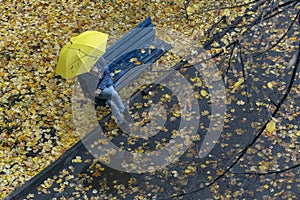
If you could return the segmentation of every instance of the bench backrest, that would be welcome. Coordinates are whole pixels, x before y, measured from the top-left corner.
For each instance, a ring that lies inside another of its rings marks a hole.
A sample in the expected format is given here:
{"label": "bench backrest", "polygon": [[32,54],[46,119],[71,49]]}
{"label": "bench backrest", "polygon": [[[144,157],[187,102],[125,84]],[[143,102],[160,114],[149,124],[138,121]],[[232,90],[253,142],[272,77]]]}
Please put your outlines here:
{"label": "bench backrest", "polygon": [[[122,89],[128,82],[120,79],[128,72],[133,69],[135,77],[143,71],[139,68],[146,65],[148,66],[155,62],[161,57],[168,51],[172,48],[171,45],[163,41],[156,37],[156,33],[150,17],[142,22],[112,45],[107,49],[105,53],[102,57],[107,60],[111,62],[109,66],[110,70],[114,75],[112,78],[118,90]],[[133,63],[132,59],[136,59]]]}

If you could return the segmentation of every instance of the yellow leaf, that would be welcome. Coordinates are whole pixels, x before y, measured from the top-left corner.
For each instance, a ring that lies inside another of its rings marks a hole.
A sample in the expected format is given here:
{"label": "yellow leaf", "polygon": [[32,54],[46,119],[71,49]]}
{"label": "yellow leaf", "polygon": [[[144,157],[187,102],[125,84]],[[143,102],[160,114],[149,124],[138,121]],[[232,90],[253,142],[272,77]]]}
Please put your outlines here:
{"label": "yellow leaf", "polygon": [[243,28],[241,32],[241,34],[245,33],[247,30],[247,28]]}
{"label": "yellow leaf", "polygon": [[193,172],[195,172],[196,171],[196,167],[192,166],[188,166],[188,169],[192,171]]}
{"label": "yellow leaf", "polygon": [[216,174],[219,175],[217,176],[223,175],[224,171],[220,170],[217,170]]}
{"label": "yellow leaf", "polygon": [[208,94],[206,90],[201,90],[201,92],[200,92],[203,97],[209,96],[208,95]]}
{"label": "yellow leaf", "polygon": [[93,174],[92,173],[93,177],[99,177],[101,174],[97,171],[96,170]]}
{"label": "yellow leaf", "polygon": [[174,170],[175,171],[172,171],[173,176],[176,177],[178,176],[178,172]]}
{"label": "yellow leaf", "polygon": [[143,63],[139,61],[135,61],[134,64],[137,65],[139,65]]}
{"label": "yellow leaf", "polygon": [[229,45],[229,41],[226,39],[224,38],[220,40],[227,46]]}
{"label": "yellow leaf", "polygon": [[150,45],[149,48],[151,49],[155,49],[155,46],[154,45]]}
{"label": "yellow leaf", "polygon": [[142,117],[145,118],[148,116],[148,113],[144,111],[142,114]]}
{"label": "yellow leaf", "polygon": [[272,82],[268,82],[267,85],[269,89],[273,89],[273,83]]}
{"label": "yellow leaf", "polygon": [[137,60],[137,58],[133,57],[135,58],[132,58],[128,61],[131,62],[136,62]]}
{"label": "yellow leaf", "polygon": [[236,197],[234,198],[238,197],[239,193],[241,192],[237,191],[233,193],[233,197]]}
{"label": "yellow leaf", "polygon": [[191,170],[187,169],[183,172],[186,174],[190,174],[191,172]]}
{"label": "yellow leaf", "polygon": [[76,156],[76,158],[72,160],[72,163],[81,163],[82,161],[82,160],[80,156]]}
{"label": "yellow leaf", "polygon": [[165,94],[164,96],[169,102],[171,100],[171,96],[169,94]]}
{"label": "yellow leaf", "polygon": [[300,138],[300,132],[299,130],[296,134],[296,136],[299,136]]}
{"label": "yellow leaf", "polygon": [[202,6],[198,4],[194,4],[193,7],[196,9],[198,9]]}
{"label": "yellow leaf", "polygon": [[216,48],[215,51],[216,54],[220,53],[222,50],[222,48]]}
{"label": "yellow leaf", "polygon": [[177,117],[181,116],[181,112],[176,110],[175,112],[174,110],[173,114],[172,112],[173,116]]}
{"label": "yellow leaf", "polygon": [[29,198],[34,198],[36,196],[33,194],[29,194],[28,193],[27,198],[31,199]]}
{"label": "yellow leaf", "polygon": [[18,136],[18,141],[21,142],[25,142],[27,140],[27,136],[25,135],[22,135]]}
{"label": "yellow leaf", "polygon": [[191,78],[189,79],[193,82],[196,82],[198,78],[199,77],[193,77],[195,78]]}
{"label": "yellow leaf", "polygon": [[187,10],[187,14],[189,15],[193,14],[195,10],[194,9],[193,7],[188,7]]}
{"label": "yellow leaf", "polygon": [[239,78],[237,82],[233,85],[233,89],[232,89],[231,93],[234,93],[238,88],[244,81],[244,78]]}
{"label": "yellow leaf", "polygon": [[299,41],[299,37],[290,37],[289,40],[292,41]]}
{"label": "yellow leaf", "polygon": [[137,152],[141,154],[142,153],[145,151],[142,149],[138,149]]}
{"label": "yellow leaf", "polygon": [[44,188],[49,188],[53,185],[50,183],[46,182],[41,186],[44,186]]}
{"label": "yellow leaf", "polygon": [[270,188],[269,187],[266,183],[263,187],[266,189]]}
{"label": "yellow leaf", "polygon": [[59,184],[60,183],[62,183],[62,178],[60,178],[55,182]]}
{"label": "yellow leaf", "polygon": [[276,122],[273,120],[272,120],[267,124],[266,128],[267,132],[272,133],[276,130]]}
{"label": "yellow leaf", "polygon": [[121,72],[121,70],[115,70],[114,73],[117,74]]}

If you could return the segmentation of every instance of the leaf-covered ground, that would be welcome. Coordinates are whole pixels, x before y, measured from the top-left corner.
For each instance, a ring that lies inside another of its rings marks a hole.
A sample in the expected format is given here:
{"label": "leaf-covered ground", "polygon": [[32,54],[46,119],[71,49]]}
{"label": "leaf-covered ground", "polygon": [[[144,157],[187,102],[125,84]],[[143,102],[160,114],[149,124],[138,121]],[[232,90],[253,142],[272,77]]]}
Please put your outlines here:
{"label": "leaf-covered ground", "polygon": [[[212,44],[210,54],[219,53],[215,60],[222,72],[228,93],[226,123],[218,145],[206,159],[191,159],[197,157],[197,150],[201,143],[201,133],[194,144],[179,162],[162,171],[141,176],[126,174],[119,175],[115,170],[112,175],[110,169],[95,161],[85,172],[78,175],[71,173],[76,169],[72,165],[45,181],[34,194],[30,194],[27,198],[33,198],[40,194],[61,197],[67,199],[89,196],[89,198],[120,198],[135,199],[157,196],[161,198],[170,198],[175,195],[190,199],[207,194],[207,198],[248,198],[257,197],[272,198],[276,197],[296,199],[299,192],[299,125],[299,73],[294,73],[297,52],[299,48],[299,6],[296,1],[284,1],[291,3],[280,9],[281,1],[276,1],[270,6],[267,1],[257,12],[250,12],[238,23],[238,27],[229,31],[222,39]],[[111,34],[110,44],[147,17],[151,16],[155,25],[176,30],[187,36],[199,41],[199,45],[207,41],[238,16],[244,14],[245,6],[235,6],[246,2],[230,1],[131,1],[50,1],[3,1],[1,7],[1,63],[0,72],[1,76],[0,127],[1,135],[0,150],[0,189],[2,198],[40,172],[81,138],[74,129],[70,98],[74,91],[70,86],[74,85],[75,80],[64,80],[54,74],[60,48],[74,35],[86,30],[98,30]],[[193,84],[202,102],[208,95],[200,80],[190,67],[181,70]],[[137,121],[144,124],[151,113],[141,110],[140,102],[146,103],[154,97],[150,95],[131,106]],[[177,63],[180,59],[168,54],[164,59],[171,66]],[[113,120],[107,125],[112,138],[115,137]],[[156,97],[166,103],[170,97],[166,94]],[[175,118],[179,117],[174,106],[171,113]],[[72,163],[79,163],[83,162],[81,157],[77,157]],[[209,109],[201,111],[203,116],[209,115]],[[118,176],[122,177],[122,183],[118,182]],[[217,22],[217,27],[210,28]],[[268,10],[268,7],[279,9]],[[291,80],[295,80],[290,88]],[[287,90],[288,96],[284,97]],[[206,128],[204,123],[201,128]]]}

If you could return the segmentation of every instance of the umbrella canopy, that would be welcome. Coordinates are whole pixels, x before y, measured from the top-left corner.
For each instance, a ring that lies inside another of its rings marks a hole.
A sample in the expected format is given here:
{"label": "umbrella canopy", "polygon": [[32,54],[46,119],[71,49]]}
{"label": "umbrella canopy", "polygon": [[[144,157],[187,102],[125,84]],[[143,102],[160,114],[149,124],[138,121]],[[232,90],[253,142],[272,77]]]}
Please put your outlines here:
{"label": "umbrella canopy", "polygon": [[107,40],[108,38],[108,34],[96,31],[87,31],[82,33],[77,36],[71,38],[69,42],[61,49],[56,69],[56,73],[67,79],[89,71],[101,56],[105,53]]}

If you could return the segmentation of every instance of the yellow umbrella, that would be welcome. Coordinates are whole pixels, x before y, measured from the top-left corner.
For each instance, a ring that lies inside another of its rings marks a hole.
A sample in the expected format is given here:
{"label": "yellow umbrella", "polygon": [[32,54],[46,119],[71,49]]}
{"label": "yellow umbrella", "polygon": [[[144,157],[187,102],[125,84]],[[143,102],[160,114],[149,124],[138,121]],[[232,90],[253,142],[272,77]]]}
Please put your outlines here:
{"label": "yellow umbrella", "polygon": [[56,73],[67,79],[89,71],[101,56],[105,53],[106,49],[106,45],[108,37],[108,34],[96,31],[87,31],[82,33],[77,36],[71,38],[69,42],[61,49],[56,69]]}

